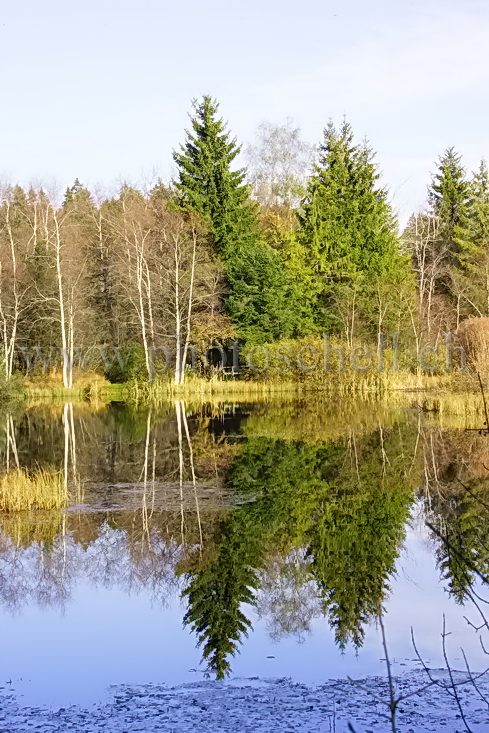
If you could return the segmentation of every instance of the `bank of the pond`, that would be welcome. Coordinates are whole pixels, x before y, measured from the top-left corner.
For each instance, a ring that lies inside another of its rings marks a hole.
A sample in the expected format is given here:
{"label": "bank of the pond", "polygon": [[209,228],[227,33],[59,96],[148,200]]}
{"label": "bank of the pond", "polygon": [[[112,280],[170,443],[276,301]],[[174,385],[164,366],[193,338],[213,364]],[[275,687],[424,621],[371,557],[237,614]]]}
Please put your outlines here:
{"label": "bank of the pond", "polygon": [[[389,695],[387,679],[375,677],[361,680],[361,687],[346,680],[331,680],[317,687],[295,683],[288,678],[262,680],[255,678],[236,679],[229,682],[199,681],[175,687],[167,687],[156,684],[115,686],[110,689],[110,700],[87,709],[74,706],[57,709],[23,707],[15,692],[15,683],[9,682],[0,688],[0,733],[23,733],[30,731],[61,733],[72,730],[78,733],[125,733],[129,731],[146,731],[168,733],[268,733],[272,731],[310,733],[384,732],[392,727],[385,716],[387,708],[379,703],[374,696],[387,702]],[[413,733],[459,733],[465,729],[456,701],[441,685],[451,684],[448,673],[442,670],[432,672],[441,683],[405,699],[398,708],[397,731]],[[477,690],[470,683],[456,688],[468,723],[474,732],[488,731],[489,717],[487,706],[478,693],[489,695],[489,682],[478,679]],[[423,672],[412,672],[395,680],[398,693],[406,695],[426,685],[426,678]],[[455,683],[459,683],[467,676],[454,672]]]}
{"label": "bank of the pond", "polygon": [[37,377],[27,377],[17,382],[16,391],[19,397],[30,402],[40,399],[49,399],[53,401],[68,401],[72,402],[91,401],[109,402],[113,400],[118,401],[127,398],[131,391],[128,385],[112,383],[102,376],[97,374],[81,375],[75,379],[71,388],[65,388],[59,374],[50,374]]}
{"label": "bank of the pond", "polygon": [[77,376],[71,388],[64,388],[59,374],[53,374],[17,379],[8,393],[11,399],[29,400],[44,399],[71,401],[98,401],[105,402],[125,400],[135,402],[162,402],[172,399],[199,399],[204,400],[219,397],[244,401],[267,398],[271,396],[305,396],[314,395],[362,397],[368,395],[384,396],[389,393],[404,392],[427,392],[453,394],[480,391],[476,376],[467,371],[461,372],[445,372],[434,374],[421,371],[373,371],[361,374],[352,370],[341,372],[331,372],[295,375],[288,379],[284,379],[273,373],[254,374],[246,373],[236,375],[218,373],[208,378],[189,373],[183,384],[175,384],[171,375],[160,377],[152,381],[146,379],[134,380],[122,383],[112,383],[97,373]]}

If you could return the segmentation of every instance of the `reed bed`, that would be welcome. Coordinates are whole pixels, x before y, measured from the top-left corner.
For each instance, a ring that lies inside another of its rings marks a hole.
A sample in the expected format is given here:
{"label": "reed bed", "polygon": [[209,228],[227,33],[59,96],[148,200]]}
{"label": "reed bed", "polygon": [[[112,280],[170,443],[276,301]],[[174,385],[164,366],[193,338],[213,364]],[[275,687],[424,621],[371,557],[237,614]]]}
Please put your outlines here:
{"label": "reed bed", "polygon": [[0,511],[10,513],[10,512],[27,511],[34,509],[45,510],[60,509],[68,504],[68,496],[61,471],[49,469],[39,469],[33,472],[29,472],[21,468],[17,468],[4,473],[0,478]]}
{"label": "reed bed", "polygon": [[55,370],[41,376],[25,378],[22,387],[23,394],[29,401],[46,398],[62,401],[98,401],[105,402],[115,399],[121,399],[125,390],[125,385],[111,383],[103,376],[93,372],[81,373],[76,373],[72,389],[63,387],[61,374]]}
{"label": "reed bed", "polygon": [[249,380],[213,378],[209,379],[200,377],[190,376],[183,385],[176,385],[169,381],[141,382],[134,382],[127,385],[126,399],[131,402],[138,403],[166,403],[180,399],[207,402],[219,401],[254,402],[283,397],[295,397],[300,396],[305,392],[304,385],[294,382],[253,381]]}

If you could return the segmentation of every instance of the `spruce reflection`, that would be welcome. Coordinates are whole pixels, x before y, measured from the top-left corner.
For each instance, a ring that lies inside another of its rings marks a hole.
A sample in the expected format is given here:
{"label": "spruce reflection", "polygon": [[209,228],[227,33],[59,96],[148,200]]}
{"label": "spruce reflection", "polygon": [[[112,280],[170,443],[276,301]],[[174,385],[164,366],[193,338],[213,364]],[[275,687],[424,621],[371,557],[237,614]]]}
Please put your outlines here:
{"label": "spruce reflection", "polygon": [[[337,643],[343,648],[350,641],[357,647],[362,644],[365,625],[376,616],[389,587],[389,581],[404,538],[404,529],[414,497],[412,477],[413,459],[399,443],[401,432],[379,430],[368,436],[316,445],[278,440],[250,439],[231,466],[228,479],[235,492],[246,500],[231,512],[214,550],[188,570],[188,585],[184,593],[188,601],[188,609],[184,620],[196,633],[207,668],[221,679],[230,669],[230,661],[251,624],[242,607],[243,603],[256,605],[260,578],[271,557],[288,558],[302,548],[301,571],[295,575],[295,593],[300,585],[315,589],[323,613],[334,630]],[[283,605],[273,604],[275,616],[282,617],[275,625],[300,631],[300,625],[292,616],[287,594]],[[307,629],[307,617],[302,629]]]}
{"label": "spruce reflection", "polygon": [[460,603],[473,597],[473,587],[479,576],[489,577],[489,443],[486,435],[481,436],[471,431],[456,431],[432,429],[424,442],[424,503],[427,519],[434,529],[433,538],[436,548],[436,555],[442,578],[446,581],[449,593]]}

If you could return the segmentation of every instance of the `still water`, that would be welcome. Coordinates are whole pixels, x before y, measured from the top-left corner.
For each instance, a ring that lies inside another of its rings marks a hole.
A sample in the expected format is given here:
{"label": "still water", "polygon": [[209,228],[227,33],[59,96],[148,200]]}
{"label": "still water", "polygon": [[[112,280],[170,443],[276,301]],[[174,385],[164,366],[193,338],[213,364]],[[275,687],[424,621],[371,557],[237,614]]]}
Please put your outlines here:
{"label": "still water", "polygon": [[64,706],[101,700],[110,684],[160,682],[172,684],[211,677],[288,677],[301,682],[320,683],[327,679],[385,673],[382,645],[376,618],[381,607],[395,673],[419,667],[411,637],[412,628],[420,655],[431,668],[444,665],[440,633],[445,614],[450,664],[463,670],[462,646],[474,670],[485,664],[478,635],[464,617],[478,627],[482,621],[474,601],[485,595],[478,573],[487,574],[489,550],[489,437],[474,430],[483,420],[465,408],[428,411],[408,400],[392,406],[352,400],[338,403],[294,401],[248,404],[189,404],[178,402],[162,407],[133,408],[126,404],[35,406],[16,415],[1,415],[4,437],[0,450],[3,468],[58,468],[67,482],[72,500],[63,511],[0,514],[0,615],[3,633],[0,660],[0,685],[12,683],[26,705]]}

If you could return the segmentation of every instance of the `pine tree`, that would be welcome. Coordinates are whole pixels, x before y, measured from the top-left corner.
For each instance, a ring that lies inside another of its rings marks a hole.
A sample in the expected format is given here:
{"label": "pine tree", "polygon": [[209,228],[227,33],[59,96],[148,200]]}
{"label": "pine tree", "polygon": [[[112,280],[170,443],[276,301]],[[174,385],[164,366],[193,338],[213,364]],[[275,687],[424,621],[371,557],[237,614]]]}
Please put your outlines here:
{"label": "pine tree", "polygon": [[432,214],[439,218],[441,226],[441,238],[450,244],[453,252],[455,229],[460,223],[466,211],[469,197],[469,188],[461,161],[461,156],[457,154],[454,148],[450,146],[440,158],[437,171],[432,177],[432,182],[429,188],[428,199]]}
{"label": "pine tree", "polygon": [[244,183],[245,169],[232,170],[231,165],[240,151],[235,138],[231,139],[223,120],[216,117],[220,105],[206,94],[200,103],[194,100],[195,115],[191,120],[193,132],[187,132],[187,139],[180,152],[175,152],[173,157],[178,167],[179,179],[173,183],[180,196],[182,205],[198,213],[206,222],[218,252],[225,254],[244,237],[254,234],[253,229],[255,225],[254,208],[249,198],[250,188]]}
{"label": "pine tree", "polygon": [[[304,246],[308,247],[312,263],[321,284],[320,310],[326,307],[342,325],[344,331],[354,331],[355,311],[361,308],[361,299],[369,311],[375,293],[387,290],[384,286],[387,282],[392,292],[404,281],[411,278],[406,260],[401,256],[397,236],[395,219],[387,199],[387,192],[378,185],[379,174],[373,161],[374,155],[368,144],[355,145],[351,126],[345,121],[338,131],[331,121],[325,129],[319,160],[309,186],[301,217],[301,235]],[[366,319],[380,330],[382,318],[378,315],[368,314]],[[384,302],[379,307],[384,313],[393,309]],[[328,326],[328,313],[323,320]],[[398,313],[399,309],[397,304],[394,310]]]}
{"label": "pine tree", "polygon": [[258,222],[257,204],[250,199],[250,187],[244,183],[246,173],[245,169],[232,170],[231,165],[240,151],[235,139],[231,138],[222,119],[217,118],[218,104],[208,96],[204,96],[201,102],[194,101],[195,116],[191,119],[192,129],[180,151],[173,154],[178,167],[178,179],[174,184],[182,206],[199,214],[206,223],[217,254],[221,256],[228,289],[226,304],[228,314],[245,341],[259,343],[290,335],[294,328],[294,310],[290,306],[290,284],[275,252],[264,241]]}
{"label": "pine tree", "polygon": [[454,237],[459,249],[458,261],[466,280],[466,297],[470,302],[472,311],[480,315],[489,315],[489,171],[484,158],[469,184],[469,196],[468,201],[460,220],[454,230]]}
{"label": "pine tree", "polygon": [[365,144],[358,146],[353,144],[353,135],[350,125],[345,121],[338,132],[331,121],[325,130],[323,143],[320,148],[320,159],[310,183],[302,217],[303,232],[312,249],[318,271],[337,279],[351,276],[359,272],[381,273],[388,269],[397,253],[395,221],[387,199],[386,191],[378,187],[379,175],[373,162],[373,151]]}
{"label": "pine tree", "polygon": [[63,207],[65,207],[71,203],[77,198],[83,198],[90,199],[91,197],[90,193],[83,186],[77,177],[74,182],[73,186],[67,188],[65,192],[65,197],[63,203]]}
{"label": "pine tree", "polygon": [[430,213],[436,219],[439,234],[435,246],[435,255],[439,265],[439,274],[435,282],[435,292],[441,299],[441,311],[445,310],[453,317],[445,320],[442,329],[457,328],[466,308],[467,298],[471,298],[467,290],[468,283],[460,266],[460,228],[466,220],[470,199],[470,189],[461,160],[461,156],[450,146],[440,157],[437,171],[432,176],[432,182],[428,191],[428,199],[431,209]]}
{"label": "pine tree", "polygon": [[258,585],[257,574],[252,565],[260,551],[260,547],[253,534],[253,528],[249,528],[243,544],[242,532],[234,532],[233,521],[224,532],[216,559],[208,566],[191,577],[189,584],[183,594],[188,600],[188,609],[184,617],[184,624],[190,625],[193,631],[197,633],[198,643],[203,649],[203,661],[207,662],[209,671],[215,672],[216,679],[223,679],[231,670],[229,658],[237,653],[242,636],[247,636],[252,623],[241,610],[243,604],[255,605],[254,590]]}

